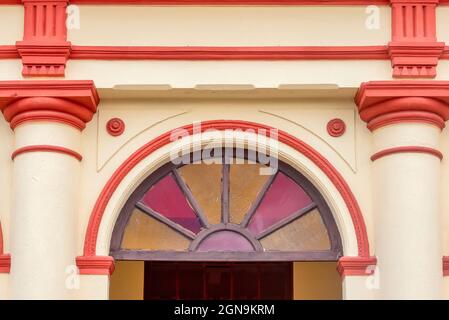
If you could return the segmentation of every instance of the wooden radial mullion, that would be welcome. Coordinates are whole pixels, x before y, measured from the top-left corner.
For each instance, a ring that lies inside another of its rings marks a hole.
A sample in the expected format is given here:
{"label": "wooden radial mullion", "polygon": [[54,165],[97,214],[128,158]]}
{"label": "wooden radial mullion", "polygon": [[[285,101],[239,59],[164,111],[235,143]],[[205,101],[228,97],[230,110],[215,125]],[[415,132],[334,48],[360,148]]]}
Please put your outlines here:
{"label": "wooden radial mullion", "polygon": [[181,226],[159,213],[148,207],[144,204],[140,202],[138,202],[135,206],[143,212],[152,217],[165,224],[172,229],[188,238],[193,240],[196,236],[193,232]]}
{"label": "wooden radial mullion", "polygon": [[192,206],[195,213],[198,217],[203,227],[208,228],[209,224],[206,216],[202,210],[200,206],[195,199],[189,188],[177,170],[178,169],[173,169],[172,172],[178,185],[179,186],[186,197],[188,201],[191,205]]}
{"label": "wooden radial mullion", "polygon": [[258,194],[255,201],[254,202],[248,212],[245,216],[241,224],[243,228],[244,227],[247,227],[252,217],[256,211],[264,197],[266,192],[267,192],[277,175],[277,171],[276,173],[270,176]]}
{"label": "wooden radial mullion", "polygon": [[318,208],[317,204],[313,203],[312,203],[307,206],[282,219],[265,230],[257,235],[256,235],[255,239],[259,240],[271,234],[280,229],[288,224],[289,224],[302,217],[308,213]]}

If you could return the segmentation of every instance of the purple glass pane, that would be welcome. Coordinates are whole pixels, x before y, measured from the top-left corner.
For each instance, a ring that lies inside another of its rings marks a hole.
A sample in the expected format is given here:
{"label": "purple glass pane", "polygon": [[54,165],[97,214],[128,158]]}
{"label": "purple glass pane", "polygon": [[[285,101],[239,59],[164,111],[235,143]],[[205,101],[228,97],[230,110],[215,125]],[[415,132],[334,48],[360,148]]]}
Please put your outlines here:
{"label": "purple glass pane", "polygon": [[285,175],[280,171],[266,193],[262,201],[251,220],[248,227],[250,231],[257,235],[279,221],[311,204],[312,200],[300,186],[290,178]]}
{"label": "purple glass pane", "polygon": [[201,243],[196,250],[201,252],[214,251],[244,251],[246,252],[255,250],[249,240],[237,233],[232,231],[220,231],[210,235],[205,239]]}
{"label": "purple glass pane", "polygon": [[189,204],[181,190],[171,174],[169,174],[152,186],[142,198],[141,202],[150,208],[176,223],[197,234],[201,228],[198,218]]}

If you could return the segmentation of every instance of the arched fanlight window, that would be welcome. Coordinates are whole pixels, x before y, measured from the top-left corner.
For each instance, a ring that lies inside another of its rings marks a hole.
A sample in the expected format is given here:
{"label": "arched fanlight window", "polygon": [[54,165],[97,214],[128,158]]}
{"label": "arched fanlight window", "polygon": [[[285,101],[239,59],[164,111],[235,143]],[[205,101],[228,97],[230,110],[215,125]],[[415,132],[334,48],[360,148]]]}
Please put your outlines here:
{"label": "arched fanlight window", "polygon": [[276,163],[277,167],[273,174],[266,175],[268,166],[257,162],[257,154],[239,149],[221,149],[220,155],[200,156],[192,154],[187,158],[189,164],[167,164],[148,177],[134,192],[123,208],[114,229],[111,244],[111,255],[117,259],[142,260],[298,260],[336,260],[342,253],[341,241],[335,222],[325,201],[313,185],[303,176],[288,165],[279,161],[263,161],[268,164]]}

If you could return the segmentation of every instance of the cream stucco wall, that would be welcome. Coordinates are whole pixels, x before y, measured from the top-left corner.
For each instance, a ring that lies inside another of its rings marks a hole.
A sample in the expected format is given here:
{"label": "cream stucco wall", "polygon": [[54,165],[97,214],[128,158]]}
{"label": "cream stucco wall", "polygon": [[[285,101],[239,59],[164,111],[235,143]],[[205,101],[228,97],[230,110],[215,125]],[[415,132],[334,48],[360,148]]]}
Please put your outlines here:
{"label": "cream stucco wall", "polygon": [[448,22],[449,14],[449,7],[445,6],[438,6],[436,12],[436,27],[437,37],[438,41],[447,42],[449,42],[449,30],[448,32],[449,24],[449,20]]}
{"label": "cream stucco wall", "polygon": [[308,46],[331,45],[381,45],[387,43],[390,37],[390,8],[386,6],[378,6],[379,24],[374,28],[366,26],[366,22],[373,13],[364,6],[235,6],[107,6],[92,6],[80,6],[80,28],[69,29],[68,38],[74,45],[169,46]]}
{"label": "cream stucco wall", "polygon": [[[23,35],[24,23],[24,11],[23,6],[19,5],[2,5],[0,8],[0,30],[3,30],[0,33],[0,45],[15,45],[15,42],[22,39]],[[7,32],[4,31],[7,30]]]}
{"label": "cream stucco wall", "polygon": [[[353,97],[361,82],[372,80],[392,80],[390,60],[219,61],[123,61],[69,60],[65,79],[89,79],[94,81],[102,99],[96,114],[81,135],[81,145],[76,147],[83,156],[79,179],[81,195],[76,220],[73,262],[76,255],[82,255],[85,234],[92,209],[104,185],[121,163],[137,149],[154,138],[177,127],[199,121],[223,119],[246,120],[279,128],[307,143],[327,158],[345,179],[360,205],[367,228],[371,254],[376,255],[376,227],[374,223],[371,155],[380,148],[373,144],[373,136],[358,117]],[[201,7],[81,6],[81,28],[69,30],[69,39],[75,45],[131,45],[204,46],[353,45],[385,45],[390,39],[390,8],[380,6],[380,30],[365,29],[366,7],[251,7]],[[308,176],[326,198],[335,216],[343,238],[346,255],[357,255],[354,231],[346,206],[335,188],[322,172],[304,157],[282,144],[278,149],[281,158]],[[101,226],[97,248],[99,254],[108,254],[110,238],[117,214],[126,198],[141,181],[165,161],[171,147],[167,146],[147,158],[126,177],[113,196],[105,212],[105,219]],[[14,144],[21,146],[21,140],[15,138],[6,121],[0,118],[0,220],[2,224],[5,252],[11,250],[11,210],[13,162],[10,157]],[[441,254],[449,255],[449,167],[446,159],[449,153],[449,132],[444,128],[439,145],[431,144],[441,150],[446,158],[441,162]],[[23,37],[23,6],[0,6],[0,31],[0,45],[10,45]],[[82,275],[79,288],[71,297],[107,299],[109,295],[108,276]],[[346,277],[343,282],[343,298],[373,298],[377,286],[367,290],[368,277]],[[0,60],[0,80],[22,80],[20,59]],[[45,130],[30,126],[27,143],[39,143],[42,139],[59,144],[72,144],[70,137],[50,136]],[[439,7],[437,29],[439,41],[449,41],[449,7]],[[326,131],[326,122],[335,117],[343,119],[347,126],[346,134],[339,138],[330,137]],[[125,134],[113,138],[105,131],[105,124],[111,117],[121,117],[126,123]],[[0,298],[10,297],[10,275],[0,273]],[[449,80],[449,61],[440,60],[437,80]],[[442,278],[445,297],[449,299],[449,277]],[[406,135],[413,144],[415,126],[411,126]],[[394,146],[395,141],[384,136],[384,140]],[[429,130],[429,136],[435,141],[435,131]],[[36,257],[36,264],[47,257]],[[404,154],[404,162],[411,158]],[[45,233],[45,224],[39,226]]]}

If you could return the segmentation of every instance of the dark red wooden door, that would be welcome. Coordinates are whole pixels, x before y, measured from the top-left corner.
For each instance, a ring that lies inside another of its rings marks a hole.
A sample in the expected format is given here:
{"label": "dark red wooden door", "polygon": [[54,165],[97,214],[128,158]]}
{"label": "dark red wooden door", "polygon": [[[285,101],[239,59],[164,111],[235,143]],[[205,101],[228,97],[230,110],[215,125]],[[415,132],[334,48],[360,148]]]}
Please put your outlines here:
{"label": "dark red wooden door", "polygon": [[178,299],[176,300],[210,299],[227,300],[234,299],[238,300],[255,299],[268,299],[285,300],[292,299],[293,284],[292,275],[292,262],[262,263],[246,263],[242,262],[224,263],[188,262],[152,262],[146,261],[145,266],[144,300]]}

